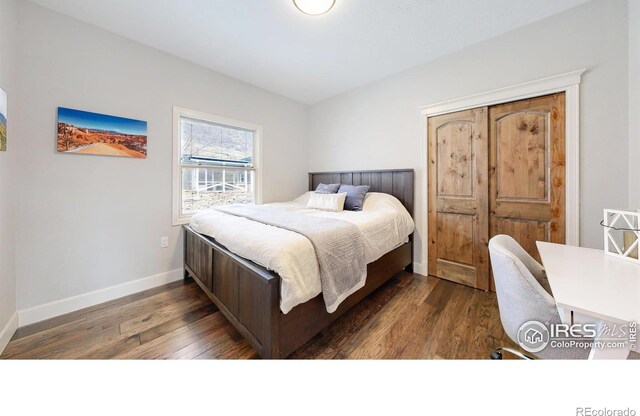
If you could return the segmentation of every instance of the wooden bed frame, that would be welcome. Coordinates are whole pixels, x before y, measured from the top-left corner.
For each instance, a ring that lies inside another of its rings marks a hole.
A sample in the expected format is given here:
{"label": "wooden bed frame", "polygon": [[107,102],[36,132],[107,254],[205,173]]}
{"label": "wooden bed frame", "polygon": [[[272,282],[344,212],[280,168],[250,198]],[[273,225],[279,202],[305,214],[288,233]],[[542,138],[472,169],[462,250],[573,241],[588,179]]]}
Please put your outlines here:
{"label": "wooden bed frame", "polygon": [[[388,280],[402,270],[412,271],[413,257],[413,234],[408,241],[367,266],[367,280],[365,286],[347,298],[334,313],[327,313],[322,294],[293,308],[288,314],[280,312],[280,276],[253,262],[232,253],[213,239],[195,232],[188,226],[184,226],[185,231],[184,248],[184,262],[185,278],[191,276],[231,323],[256,349],[262,358],[285,358]],[[309,173],[309,190],[314,190],[319,183],[336,183],[360,185],[371,185],[370,192],[381,192],[391,194],[400,200],[413,217],[414,191],[414,171],[410,169],[397,170],[334,172]]]}

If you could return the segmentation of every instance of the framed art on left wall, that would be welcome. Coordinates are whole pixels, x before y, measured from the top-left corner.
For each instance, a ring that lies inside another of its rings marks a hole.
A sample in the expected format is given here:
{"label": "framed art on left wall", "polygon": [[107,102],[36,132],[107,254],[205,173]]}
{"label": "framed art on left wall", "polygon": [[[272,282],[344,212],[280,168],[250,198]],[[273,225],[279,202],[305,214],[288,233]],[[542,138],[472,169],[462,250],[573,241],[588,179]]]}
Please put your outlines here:
{"label": "framed art on left wall", "polygon": [[147,158],[147,122],[138,120],[59,107],[58,111],[57,148],[58,152],[110,156],[117,156],[137,158]]}
{"label": "framed art on left wall", "polygon": [[5,91],[0,87],[0,151],[6,151],[7,141],[7,95]]}

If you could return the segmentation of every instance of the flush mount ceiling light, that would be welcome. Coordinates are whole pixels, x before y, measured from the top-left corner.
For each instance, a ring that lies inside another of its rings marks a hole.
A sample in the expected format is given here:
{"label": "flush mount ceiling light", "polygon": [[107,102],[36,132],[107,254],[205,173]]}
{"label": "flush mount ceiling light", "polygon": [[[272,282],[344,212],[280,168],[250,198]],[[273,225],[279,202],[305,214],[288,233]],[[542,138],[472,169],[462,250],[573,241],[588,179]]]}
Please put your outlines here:
{"label": "flush mount ceiling light", "polygon": [[315,16],[317,15],[321,15],[329,11],[335,4],[335,0],[293,0],[294,5],[302,12],[306,14]]}

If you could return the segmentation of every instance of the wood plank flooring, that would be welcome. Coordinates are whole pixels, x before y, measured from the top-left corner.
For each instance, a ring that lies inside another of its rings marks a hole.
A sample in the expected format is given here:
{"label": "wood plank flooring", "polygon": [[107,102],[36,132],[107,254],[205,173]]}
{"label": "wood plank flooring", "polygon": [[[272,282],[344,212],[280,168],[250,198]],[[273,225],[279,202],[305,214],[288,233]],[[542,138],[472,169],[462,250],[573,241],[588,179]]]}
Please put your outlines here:
{"label": "wood plank flooring", "polygon": [[[19,329],[0,358],[7,359],[215,359],[234,359],[257,358],[257,354],[217,309],[192,280],[188,279],[129,296]],[[491,351],[498,346],[513,346],[502,330],[495,295],[442,280],[403,272],[393,278],[293,354],[290,358],[301,359],[421,359],[425,358],[470,359],[486,359]]]}

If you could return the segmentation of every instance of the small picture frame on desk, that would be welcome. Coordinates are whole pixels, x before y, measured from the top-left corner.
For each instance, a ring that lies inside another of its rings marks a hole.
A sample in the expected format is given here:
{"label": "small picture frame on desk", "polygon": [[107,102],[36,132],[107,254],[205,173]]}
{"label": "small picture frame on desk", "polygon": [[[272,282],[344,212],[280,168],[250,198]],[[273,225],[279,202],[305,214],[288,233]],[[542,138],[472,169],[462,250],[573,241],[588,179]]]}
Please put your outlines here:
{"label": "small picture frame on desk", "polygon": [[604,234],[604,250],[607,254],[630,261],[640,263],[638,251],[640,240],[640,211],[604,209],[602,225]]}

